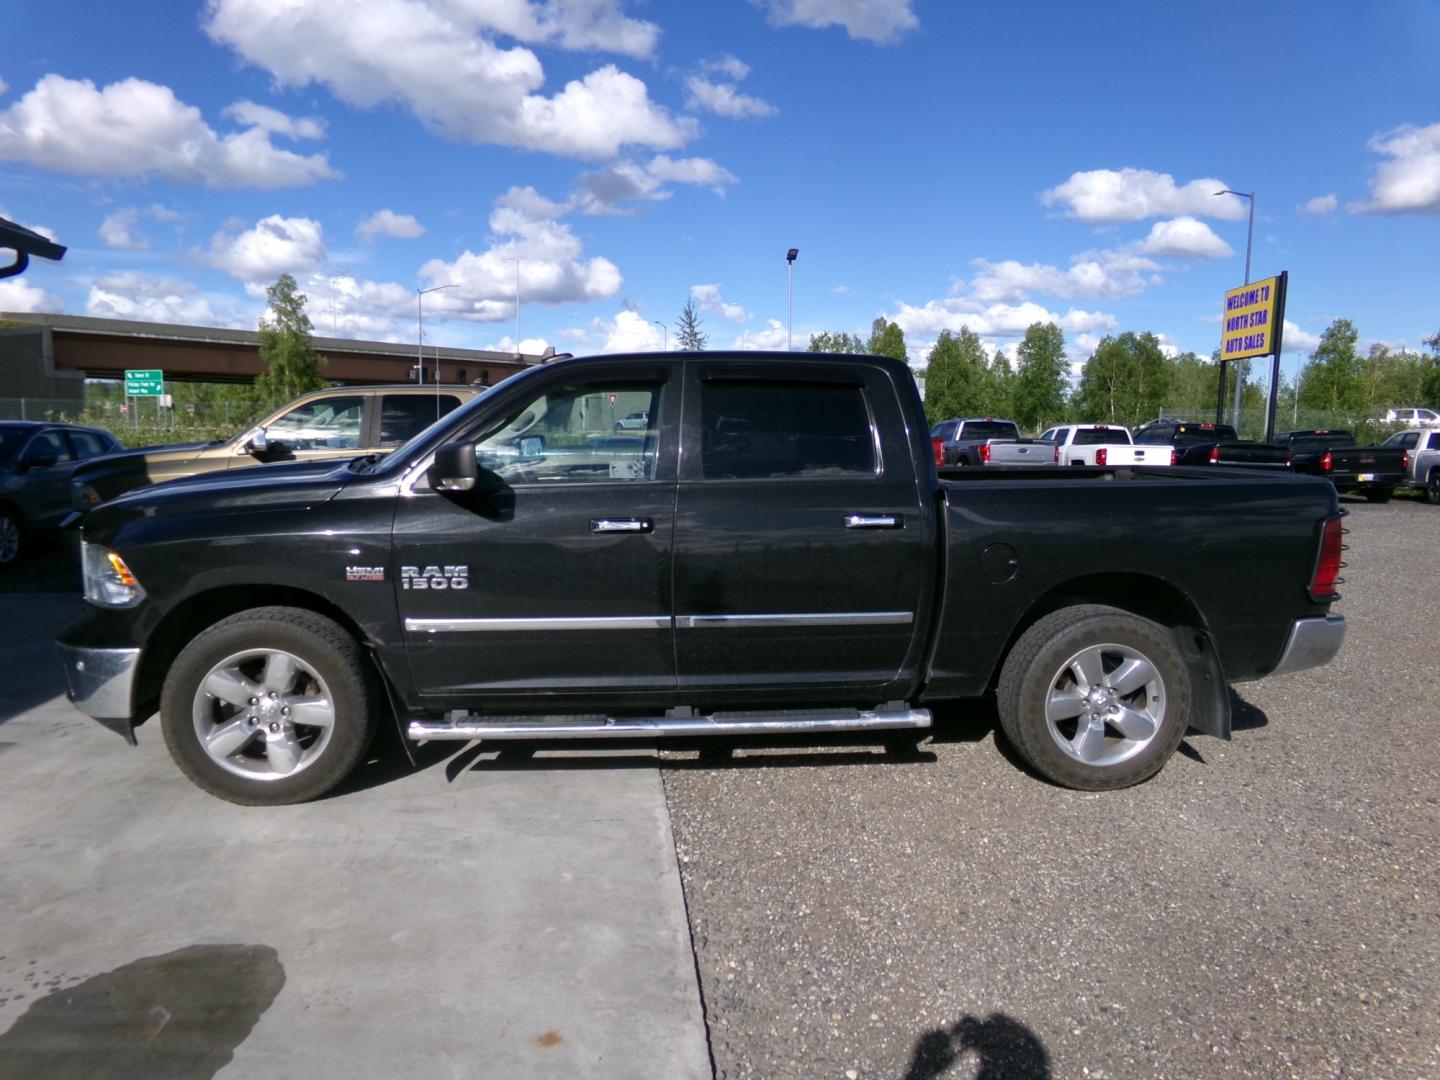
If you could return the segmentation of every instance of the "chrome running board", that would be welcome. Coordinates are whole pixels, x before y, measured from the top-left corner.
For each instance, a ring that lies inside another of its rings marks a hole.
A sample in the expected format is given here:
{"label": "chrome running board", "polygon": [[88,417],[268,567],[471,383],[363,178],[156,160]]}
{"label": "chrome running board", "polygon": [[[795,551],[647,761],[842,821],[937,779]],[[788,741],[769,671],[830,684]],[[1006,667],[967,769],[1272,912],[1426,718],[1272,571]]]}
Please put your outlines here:
{"label": "chrome running board", "polygon": [[931,727],[932,717],[928,709],[883,706],[872,710],[790,710],[717,712],[707,715],[667,715],[652,717],[613,717],[589,715],[555,715],[551,716],[448,714],[451,718],[443,721],[410,721],[406,731],[410,741],[626,738],[651,738],[720,735],[906,730]]}

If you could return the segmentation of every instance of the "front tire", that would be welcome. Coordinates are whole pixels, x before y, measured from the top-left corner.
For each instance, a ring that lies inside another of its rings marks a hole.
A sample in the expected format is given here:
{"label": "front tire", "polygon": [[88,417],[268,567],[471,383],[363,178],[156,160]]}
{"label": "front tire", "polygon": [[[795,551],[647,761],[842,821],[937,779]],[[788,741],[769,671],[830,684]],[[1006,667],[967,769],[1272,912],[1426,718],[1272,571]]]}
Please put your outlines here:
{"label": "front tire", "polygon": [[1192,695],[1188,671],[1168,631],[1153,622],[1113,607],[1082,605],[1062,609],[1040,619],[1020,637],[1004,662],[997,689],[997,705],[1003,733],[1022,758],[1043,776],[1066,787],[1090,791],[1112,790],[1138,784],[1157,774],[1180,743],[1189,725]]}
{"label": "front tire", "polygon": [[19,558],[22,550],[23,538],[19,517],[15,512],[7,509],[0,509],[0,570],[6,569],[13,565]]}
{"label": "front tire", "polygon": [[160,714],[162,731],[171,757],[192,782],[213,795],[241,805],[282,805],[312,800],[331,790],[350,774],[368,747],[375,729],[375,708],[362,654],[356,641],[334,621],[301,608],[271,607],[248,610],[221,620],[191,641],[175,660],[163,685]]}

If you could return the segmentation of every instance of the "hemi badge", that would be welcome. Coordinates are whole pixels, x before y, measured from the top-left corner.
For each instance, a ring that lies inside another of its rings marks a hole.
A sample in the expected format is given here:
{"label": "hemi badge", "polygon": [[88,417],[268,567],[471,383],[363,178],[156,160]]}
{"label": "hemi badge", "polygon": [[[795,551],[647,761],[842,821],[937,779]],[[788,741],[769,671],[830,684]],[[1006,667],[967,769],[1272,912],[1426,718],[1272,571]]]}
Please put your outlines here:
{"label": "hemi badge", "polygon": [[346,580],[350,582],[374,582],[383,581],[385,576],[384,566],[346,566]]}

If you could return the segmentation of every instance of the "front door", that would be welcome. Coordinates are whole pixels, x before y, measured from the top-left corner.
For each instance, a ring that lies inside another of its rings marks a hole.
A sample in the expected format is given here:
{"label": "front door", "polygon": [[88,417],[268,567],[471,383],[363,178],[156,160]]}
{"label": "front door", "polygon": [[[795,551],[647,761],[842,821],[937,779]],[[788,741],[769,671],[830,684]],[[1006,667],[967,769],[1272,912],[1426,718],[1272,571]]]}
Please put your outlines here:
{"label": "front door", "polygon": [[[631,370],[610,368],[601,381],[586,381],[582,372],[526,384],[526,395],[476,421],[481,427],[463,436],[475,440],[478,466],[504,485],[489,492],[439,493],[420,480],[413,497],[400,499],[395,523],[393,579],[413,674],[422,697],[446,708],[504,698],[515,708],[599,690],[622,697],[669,691],[675,684],[670,581],[678,395],[669,392],[670,372],[662,366]],[[614,435],[616,418],[640,411],[650,418],[645,428]]]}

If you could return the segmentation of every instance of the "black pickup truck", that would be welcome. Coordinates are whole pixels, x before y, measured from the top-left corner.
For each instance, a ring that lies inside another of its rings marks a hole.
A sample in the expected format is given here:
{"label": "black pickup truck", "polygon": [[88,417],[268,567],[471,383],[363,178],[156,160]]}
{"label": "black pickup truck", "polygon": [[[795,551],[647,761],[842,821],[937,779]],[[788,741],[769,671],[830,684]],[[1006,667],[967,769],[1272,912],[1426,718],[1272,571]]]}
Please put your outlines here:
{"label": "black pickup truck", "polygon": [[1282,433],[1274,440],[1290,452],[1292,470],[1328,478],[1339,492],[1359,492],[1370,502],[1383,503],[1389,501],[1397,487],[1408,480],[1409,453],[1402,448],[1383,446],[1358,446],[1351,432],[1338,430],[1312,430]]}
{"label": "black pickup truck", "polygon": [[[1230,734],[1228,683],[1323,665],[1341,648],[1346,621],[1331,612],[1341,562],[1341,514],[1333,487],[1313,478],[1223,469],[1034,468],[936,470],[916,384],[903,363],[887,358],[699,353],[572,358],[526,370],[449,415],[385,458],[279,465],[140,488],[91,510],[82,526],[87,611],[61,633],[59,647],[74,704],[133,742],[135,725],[155,713],[174,761],[201,788],[241,804],[279,804],[318,797],[354,769],[380,720],[392,713],[409,741],[656,737],[849,730],[913,739],[924,735],[934,704],[994,694],[1004,735],[1037,771],[1061,784],[1097,791],[1135,784],[1157,773],[1190,727],[1224,738]],[[610,400],[646,415],[646,429],[614,435]]]}

